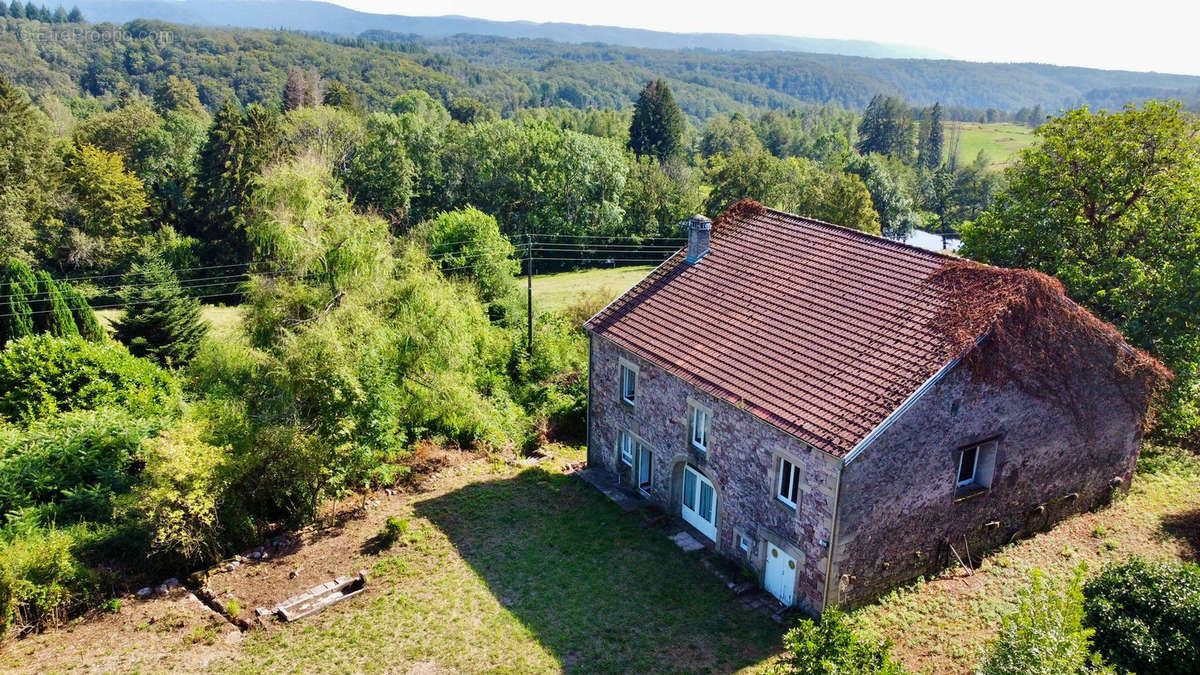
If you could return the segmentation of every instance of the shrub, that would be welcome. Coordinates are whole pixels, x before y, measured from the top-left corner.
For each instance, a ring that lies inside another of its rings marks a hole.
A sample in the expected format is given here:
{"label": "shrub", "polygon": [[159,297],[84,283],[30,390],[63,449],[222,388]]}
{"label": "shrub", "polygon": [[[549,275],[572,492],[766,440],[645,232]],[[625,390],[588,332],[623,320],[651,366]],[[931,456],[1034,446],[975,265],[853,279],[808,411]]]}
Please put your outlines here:
{"label": "shrub", "polygon": [[13,626],[20,631],[41,629],[59,623],[73,612],[87,605],[100,589],[97,577],[82,564],[76,556],[77,540],[85,534],[79,527],[68,530],[33,530],[25,533],[0,532],[0,636]]}
{"label": "shrub", "polygon": [[145,523],[151,531],[150,553],[191,564],[204,563],[218,558],[222,548],[219,514],[228,486],[225,464],[230,448],[212,445],[203,441],[201,428],[195,423],[186,423],[143,443],[140,453],[145,465],[142,483],[134,489],[128,511],[138,522]]}
{"label": "shrub", "polygon": [[0,286],[5,302],[0,303],[4,316],[3,323],[0,327],[5,342],[32,334],[34,330],[34,319],[29,301],[37,295],[37,280],[29,266],[19,259],[11,258],[6,262],[2,272],[3,282]]}
{"label": "shrub", "polygon": [[383,548],[388,548],[396,544],[407,532],[409,528],[409,522],[406,520],[393,515],[388,517],[382,530],[379,535],[379,542]]}
{"label": "shrub", "polygon": [[977,671],[982,675],[1048,675],[1111,672],[1091,650],[1090,642],[1092,631],[1083,626],[1082,581],[1085,567],[1081,565],[1075,569],[1071,582],[1061,589],[1055,587],[1041,570],[1033,570],[1031,586],[1018,592],[1018,609],[1004,617],[998,636],[985,646],[982,661]]}
{"label": "shrub", "polygon": [[0,524],[23,510],[37,511],[29,515],[36,524],[83,520],[108,521],[112,514],[112,496],[126,491],[135,479],[140,462],[136,456],[143,439],[152,437],[169,424],[167,417],[139,417],[117,409],[110,408],[96,411],[77,411],[33,423],[27,427],[0,427]]}
{"label": "shrub", "polygon": [[864,639],[855,633],[846,615],[836,610],[826,610],[817,622],[807,619],[802,619],[784,635],[784,653],[772,672],[780,674],[814,675],[829,674],[867,674],[900,675],[905,671],[890,655],[891,643],[886,641],[876,642]]}
{"label": "shrub", "polygon": [[56,338],[49,335],[37,335],[10,342],[0,354],[0,417],[12,421],[28,421],[72,410],[97,408],[107,404],[120,405],[131,411],[154,416],[172,410],[177,399],[177,388],[169,374],[148,361],[136,358],[119,345],[110,342],[90,343],[79,338]]}
{"label": "shrub", "polygon": [[1115,665],[1130,672],[1179,674],[1200,672],[1200,565],[1169,562],[1151,562],[1135,558],[1110,567],[1083,588],[1085,619],[1095,631],[1095,643],[1098,650]]}
{"label": "shrub", "polygon": [[71,310],[61,292],[59,286],[45,270],[36,273],[38,285],[37,297],[31,304],[35,329],[36,331],[49,333],[54,336],[66,338],[79,336]]}

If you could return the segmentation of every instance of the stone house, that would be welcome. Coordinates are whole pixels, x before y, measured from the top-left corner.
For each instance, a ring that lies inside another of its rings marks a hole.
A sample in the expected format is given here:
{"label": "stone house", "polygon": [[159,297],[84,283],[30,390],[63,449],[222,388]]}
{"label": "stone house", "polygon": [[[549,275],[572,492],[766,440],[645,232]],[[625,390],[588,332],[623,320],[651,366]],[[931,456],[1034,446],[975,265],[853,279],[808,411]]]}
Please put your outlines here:
{"label": "stone house", "polygon": [[1077,414],[1016,383],[982,381],[965,366],[968,349],[946,357],[946,341],[933,320],[948,301],[927,279],[954,258],[746,202],[723,213],[715,226],[701,215],[690,220],[688,245],[586,323],[590,338],[588,465],[679,517],[710,547],[754,570],[763,586],[783,603],[817,613],[828,604],[860,604],[896,585],[1053,523],[1069,514],[1101,505],[1132,479],[1149,395],[1127,395],[1110,367],[1084,368],[1068,384]]}

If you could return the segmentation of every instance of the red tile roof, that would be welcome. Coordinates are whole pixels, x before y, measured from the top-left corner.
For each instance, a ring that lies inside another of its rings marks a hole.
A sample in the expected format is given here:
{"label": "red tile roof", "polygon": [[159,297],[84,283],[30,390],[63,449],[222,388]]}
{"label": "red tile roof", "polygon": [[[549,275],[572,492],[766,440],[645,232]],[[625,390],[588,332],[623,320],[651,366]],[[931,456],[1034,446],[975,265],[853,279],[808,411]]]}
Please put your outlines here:
{"label": "red tile roof", "polygon": [[768,209],[731,215],[713,229],[710,253],[695,264],[686,264],[682,250],[589,321],[587,329],[704,390],[726,400],[818,448],[843,457],[943,365],[944,339],[928,325],[943,299],[924,280],[949,257],[829,224]]}

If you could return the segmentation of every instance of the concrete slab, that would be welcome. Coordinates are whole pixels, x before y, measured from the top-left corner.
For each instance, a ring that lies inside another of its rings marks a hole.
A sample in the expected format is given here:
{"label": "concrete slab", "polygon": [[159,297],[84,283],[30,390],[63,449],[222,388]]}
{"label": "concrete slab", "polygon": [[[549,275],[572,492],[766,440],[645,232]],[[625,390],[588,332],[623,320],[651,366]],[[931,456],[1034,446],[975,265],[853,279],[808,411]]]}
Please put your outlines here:
{"label": "concrete slab", "polygon": [[612,473],[596,468],[586,468],[575,474],[594,487],[619,506],[623,511],[633,511],[649,504],[649,502],[626,491],[617,481],[617,477]]}
{"label": "concrete slab", "polygon": [[701,550],[705,548],[704,544],[697,540],[687,531],[681,531],[670,537],[671,540],[677,544],[680,548],[686,552],[691,552]]}

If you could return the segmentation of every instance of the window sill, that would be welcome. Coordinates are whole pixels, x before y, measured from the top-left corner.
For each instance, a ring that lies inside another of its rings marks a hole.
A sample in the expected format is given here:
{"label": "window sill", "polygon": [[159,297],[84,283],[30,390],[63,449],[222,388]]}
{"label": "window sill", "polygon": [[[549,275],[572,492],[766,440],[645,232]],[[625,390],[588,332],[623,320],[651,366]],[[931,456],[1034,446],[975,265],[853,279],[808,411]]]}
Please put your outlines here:
{"label": "window sill", "polygon": [[774,496],[771,500],[772,504],[777,508],[785,512],[793,515],[797,513],[798,509],[797,505],[791,505],[781,499],[777,496]]}
{"label": "window sill", "polygon": [[629,410],[633,410],[636,409],[636,400],[632,402],[623,398],[619,398],[619,404]]}
{"label": "window sill", "polygon": [[990,488],[977,484],[968,485],[957,487],[955,492],[954,501],[956,503],[968,501],[984,494],[988,492]]}

